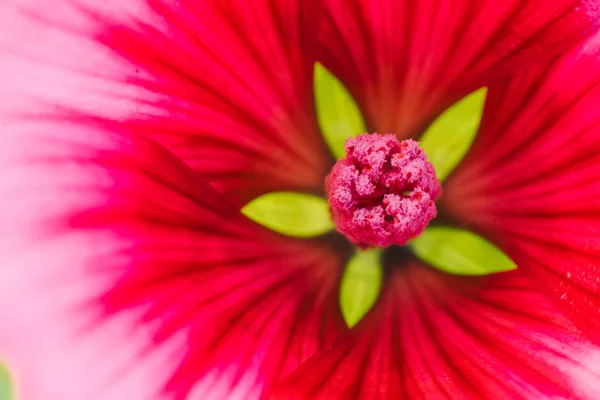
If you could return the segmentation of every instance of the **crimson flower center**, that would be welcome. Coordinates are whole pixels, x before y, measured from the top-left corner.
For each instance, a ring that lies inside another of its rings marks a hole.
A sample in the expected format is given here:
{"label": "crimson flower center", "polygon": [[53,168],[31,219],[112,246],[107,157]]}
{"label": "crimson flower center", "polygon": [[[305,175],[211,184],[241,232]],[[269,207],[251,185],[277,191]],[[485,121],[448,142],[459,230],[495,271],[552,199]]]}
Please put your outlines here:
{"label": "crimson flower center", "polygon": [[362,248],[379,246],[404,245],[411,239],[419,235],[437,214],[435,200],[441,193],[441,186],[436,176],[434,168],[416,141],[410,140],[398,141],[394,134],[380,135],[375,133],[359,135],[355,138],[348,139],[345,145],[346,157],[337,162],[326,179],[325,185],[332,216],[338,230],[352,242]]}

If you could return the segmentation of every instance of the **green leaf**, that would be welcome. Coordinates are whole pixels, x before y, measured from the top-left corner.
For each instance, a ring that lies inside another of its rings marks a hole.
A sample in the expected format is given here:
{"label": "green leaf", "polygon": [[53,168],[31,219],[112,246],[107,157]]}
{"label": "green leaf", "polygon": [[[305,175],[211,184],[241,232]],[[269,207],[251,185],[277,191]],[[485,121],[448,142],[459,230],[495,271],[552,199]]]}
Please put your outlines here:
{"label": "green leaf", "polygon": [[316,109],[319,125],[325,140],[329,146],[334,156],[338,159],[345,157],[344,143],[347,139],[366,132],[365,124],[361,113],[352,96],[338,79],[320,63],[315,63],[314,80],[315,101]]}
{"label": "green leaf", "polygon": [[469,231],[444,227],[432,227],[426,229],[424,233],[409,244],[420,258],[431,265],[445,272],[460,275],[483,275],[516,269],[516,265],[497,247],[478,235]]}
{"label": "green leaf", "polygon": [[377,299],[381,290],[383,273],[380,259],[382,254],[380,249],[372,249],[364,251],[358,251],[352,258],[346,268],[341,282],[340,293],[340,304],[342,313],[346,322],[350,328],[360,321],[365,314],[369,311]]}
{"label": "green leaf", "polygon": [[8,370],[5,366],[0,363],[0,400],[9,400],[13,399],[13,391],[11,382],[11,378]]}
{"label": "green leaf", "polygon": [[242,209],[242,213],[251,219],[277,232],[291,236],[300,237],[308,237],[321,235],[335,228],[331,219],[328,204],[323,198],[303,193],[287,192],[272,192],[260,196],[249,203]]}
{"label": "green leaf", "polygon": [[482,115],[487,92],[487,88],[482,88],[465,97],[450,107],[431,124],[420,140],[420,145],[427,155],[430,161],[435,167],[438,179],[444,180],[462,159],[470,148],[478,130]]}

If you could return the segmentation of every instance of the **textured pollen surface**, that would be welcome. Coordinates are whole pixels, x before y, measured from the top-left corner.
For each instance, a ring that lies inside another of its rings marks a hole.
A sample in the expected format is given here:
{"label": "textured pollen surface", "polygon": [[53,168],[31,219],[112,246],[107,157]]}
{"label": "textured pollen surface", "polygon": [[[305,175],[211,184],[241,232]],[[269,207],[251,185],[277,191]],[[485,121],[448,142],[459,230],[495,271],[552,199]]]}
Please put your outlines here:
{"label": "textured pollen surface", "polygon": [[437,213],[434,201],[442,191],[433,167],[416,141],[410,140],[398,141],[394,135],[380,135],[375,133],[361,135],[346,142],[346,158],[339,160],[326,179],[326,189],[333,219],[338,230],[360,247],[365,248],[376,246],[403,245],[420,234]]}

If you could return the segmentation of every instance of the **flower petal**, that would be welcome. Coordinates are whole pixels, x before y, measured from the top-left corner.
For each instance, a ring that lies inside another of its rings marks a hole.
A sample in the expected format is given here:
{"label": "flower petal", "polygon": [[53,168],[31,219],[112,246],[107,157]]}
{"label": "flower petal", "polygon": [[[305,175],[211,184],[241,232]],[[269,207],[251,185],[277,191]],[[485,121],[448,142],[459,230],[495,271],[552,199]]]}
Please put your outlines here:
{"label": "flower petal", "polygon": [[[334,161],[318,129],[313,100],[313,74],[320,9],[320,1],[288,0],[274,2],[194,1],[149,0],[144,13],[98,9],[99,5],[86,0],[66,1],[80,5],[78,13],[87,16],[87,25],[94,28],[80,28],[73,17],[63,17],[46,10],[33,12],[38,20],[36,37],[53,30],[68,31],[73,38],[71,45],[78,46],[82,36],[97,43],[95,48],[85,47],[87,58],[109,53],[113,56],[99,67],[93,64],[81,66],[81,52],[67,53],[68,58],[60,61],[65,68],[80,69],[80,88],[60,104],[74,110],[97,92],[91,92],[87,83],[101,75],[110,77],[116,87],[100,86],[103,95],[113,102],[126,102],[130,112],[107,113],[100,109],[92,111],[127,126],[130,130],[151,135],[234,201],[244,203],[263,193],[273,191],[301,191],[319,193],[323,192],[323,179]],[[52,43],[45,43],[45,52],[59,52]],[[34,42],[29,45],[28,52],[35,51],[37,46]],[[49,66],[37,65],[38,70]]]}
{"label": "flower petal", "polygon": [[447,182],[440,212],[451,220],[461,220],[495,241],[536,284],[573,316],[584,330],[594,338],[600,341],[600,246],[598,240],[600,229],[599,175],[600,171],[600,59],[598,53],[599,36],[581,48],[577,48],[541,70],[534,70],[514,77],[500,84],[491,86],[481,131],[470,153]]}
{"label": "flower petal", "polygon": [[273,398],[290,399],[450,399],[595,398],[593,392],[600,382],[598,366],[585,364],[598,352],[580,339],[581,333],[564,317],[525,279],[516,271],[481,277],[459,277],[445,274],[411,259],[398,264],[390,274],[381,299],[373,313],[357,325],[352,335],[310,359],[286,380]]}
{"label": "flower petal", "polygon": [[417,2],[409,0],[365,0],[349,2],[329,0],[326,7],[326,16],[321,34],[322,50],[319,60],[344,83],[361,107],[369,132],[395,132],[402,138],[419,135],[428,123],[449,106],[470,92],[484,85],[498,73],[505,73],[527,61],[550,58],[566,46],[581,39],[596,29],[600,10],[596,1],[584,0],[558,0],[554,1],[534,0],[481,1],[477,0],[426,0]]}
{"label": "flower petal", "polygon": [[312,240],[289,239],[265,229],[241,215],[238,209],[200,180],[194,172],[160,146],[146,138],[64,123],[33,123],[10,125],[0,139],[0,195],[2,199],[0,235],[0,319],[5,323],[0,331],[0,354],[14,373],[19,399],[195,399],[252,398],[346,329],[338,304],[338,286],[347,251],[324,238]]}

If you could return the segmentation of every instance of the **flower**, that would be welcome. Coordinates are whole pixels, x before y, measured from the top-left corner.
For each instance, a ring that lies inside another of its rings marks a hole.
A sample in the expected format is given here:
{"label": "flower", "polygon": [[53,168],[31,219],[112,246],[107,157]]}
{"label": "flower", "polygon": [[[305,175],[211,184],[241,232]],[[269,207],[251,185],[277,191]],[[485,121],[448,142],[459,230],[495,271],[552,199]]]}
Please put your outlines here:
{"label": "flower", "polygon": [[[585,0],[527,1],[438,0],[406,1],[182,1],[150,0],[138,2],[58,1],[50,5],[23,0],[25,5],[4,6],[1,76],[6,95],[0,104],[3,134],[0,138],[0,219],[1,307],[0,354],[14,372],[21,399],[206,399],[271,397],[288,399],[405,398],[597,398],[598,382],[597,340],[600,303],[596,174],[599,164],[597,30],[600,4]],[[296,191],[324,195],[324,181],[334,162],[318,127],[312,90],[314,62],[320,62],[348,88],[362,112],[369,132],[394,133],[399,140],[416,139],[444,110],[483,85],[489,89],[478,137],[464,160],[445,181],[437,206],[439,223],[463,225],[495,242],[518,264],[516,270],[480,277],[451,275],[432,268],[405,247],[391,246],[383,253],[384,280],[380,298],[367,315],[350,329],[344,321],[338,301],[339,284],[353,248],[343,236],[334,233],[315,238],[289,238],[259,225],[239,212],[249,201],[267,192]]]}

